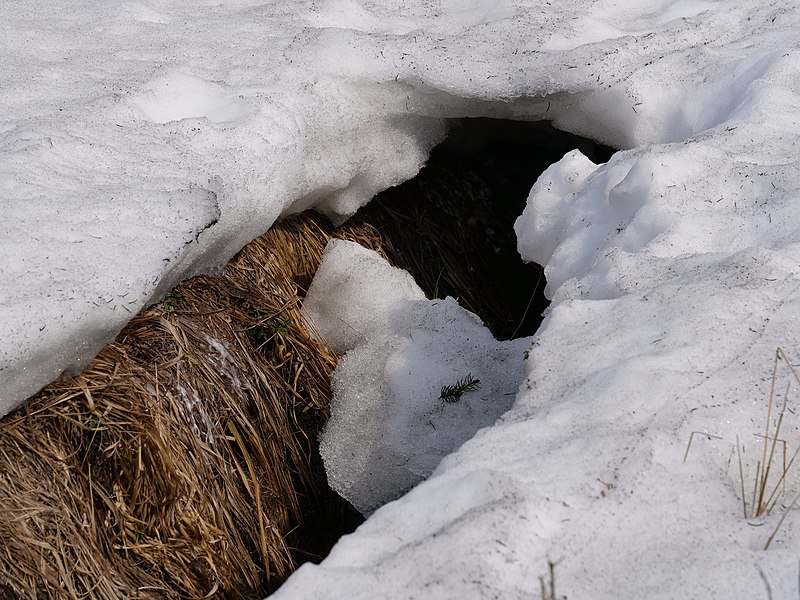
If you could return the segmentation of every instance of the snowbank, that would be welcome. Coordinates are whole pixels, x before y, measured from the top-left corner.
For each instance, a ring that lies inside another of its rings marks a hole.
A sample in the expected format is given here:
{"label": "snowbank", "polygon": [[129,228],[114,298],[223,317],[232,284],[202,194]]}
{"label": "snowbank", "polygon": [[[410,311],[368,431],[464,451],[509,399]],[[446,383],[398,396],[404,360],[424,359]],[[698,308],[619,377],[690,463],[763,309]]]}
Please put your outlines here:
{"label": "snowbank", "polygon": [[[445,132],[447,119],[465,116],[550,119],[559,127],[626,150],[602,166],[570,154],[541,177],[517,226],[522,254],[545,264],[553,305],[528,354],[525,381],[510,411],[443,461],[429,480],[379,510],[353,535],[341,541],[323,565],[303,567],[277,594],[282,598],[531,598],[550,559],[557,560],[557,593],[575,599],[713,597],[797,596],[797,513],[783,511],[799,491],[795,476],[770,517],[743,518],[738,465],[731,452],[740,436],[746,484],[752,486],[769,395],[771,359],[778,345],[797,355],[800,239],[796,218],[800,183],[798,3],[708,1],[418,2],[303,1],[284,5],[242,0],[185,3],[163,0],[102,3],[57,0],[42,8],[30,2],[3,4],[0,139],[0,252],[1,413],[7,411],[63,371],[77,369],[138,310],[188,274],[214,269],[283,214],[313,206],[342,217],[376,192],[413,175]],[[787,411],[782,433],[790,454],[798,444],[795,415]],[[784,365],[777,390],[783,395],[788,377]],[[769,551],[762,549],[780,523]]]}

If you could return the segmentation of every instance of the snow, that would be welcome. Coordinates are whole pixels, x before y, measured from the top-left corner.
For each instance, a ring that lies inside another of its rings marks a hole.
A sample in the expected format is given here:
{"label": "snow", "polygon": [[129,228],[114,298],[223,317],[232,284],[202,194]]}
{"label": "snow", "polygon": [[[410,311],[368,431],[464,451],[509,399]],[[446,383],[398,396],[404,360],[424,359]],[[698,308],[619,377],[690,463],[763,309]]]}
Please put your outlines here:
{"label": "snow", "polygon": [[[379,254],[351,242],[335,239],[326,247],[321,265],[311,285],[303,307],[304,315],[316,331],[338,352],[347,353],[337,366],[333,379],[334,400],[331,407],[332,415],[321,438],[321,453],[331,487],[365,515],[396,498],[430,475],[440,461],[483,427],[492,424],[509,408],[523,377],[523,358],[531,338],[498,343],[475,315],[460,307],[453,298],[429,301],[407,272],[390,266]],[[442,398],[444,387],[475,380],[478,388]]]}
{"label": "snow", "polygon": [[[524,356],[524,380],[506,412],[442,460],[427,480],[377,510],[319,566],[303,566],[276,595],[280,598],[535,598],[548,560],[557,561],[557,593],[574,599],[797,597],[798,515],[787,508],[800,490],[795,471],[772,515],[744,519],[736,440],[740,442],[745,483],[751,489],[765,429],[775,349],[797,360],[800,238],[797,225],[800,58],[798,2],[621,0],[419,2],[214,0],[98,2],[57,0],[4,2],[0,12],[0,191],[0,306],[0,412],[7,412],[63,372],[77,371],[140,309],[190,274],[213,271],[281,216],[313,206],[342,219],[378,191],[413,176],[453,119],[468,116],[539,119],[621,149],[606,165],[570,153],[540,178],[517,225],[521,253],[545,266],[552,306]],[[377,400],[394,371],[381,367],[412,346],[390,328],[388,345],[357,367],[377,378],[369,393]],[[789,389],[789,404],[780,433],[789,457],[798,446],[797,388],[782,360],[777,373],[778,406]],[[442,370],[424,371],[415,385],[436,405]],[[440,309],[418,298],[415,328]],[[386,324],[379,324],[351,350],[379,343]],[[441,342],[420,340],[417,359]],[[413,302],[398,291],[397,311]]]}
{"label": "snow", "polygon": [[141,110],[143,118],[154,123],[164,124],[173,121],[196,118],[204,118],[213,123],[223,123],[237,120],[246,114],[247,106],[243,99],[245,90],[229,89],[197,77],[175,72],[158,79],[149,85],[147,90],[131,98],[132,103]]}

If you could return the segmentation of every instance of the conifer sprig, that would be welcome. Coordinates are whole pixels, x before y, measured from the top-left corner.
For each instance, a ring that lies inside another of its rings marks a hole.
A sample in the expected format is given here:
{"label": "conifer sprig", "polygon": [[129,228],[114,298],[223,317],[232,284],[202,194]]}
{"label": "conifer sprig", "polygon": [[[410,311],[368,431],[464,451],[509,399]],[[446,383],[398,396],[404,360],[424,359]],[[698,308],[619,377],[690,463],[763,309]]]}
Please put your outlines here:
{"label": "conifer sprig", "polygon": [[480,389],[480,380],[473,377],[471,373],[453,385],[446,385],[441,388],[440,399],[448,403],[455,403],[459,401],[465,392],[466,393]]}

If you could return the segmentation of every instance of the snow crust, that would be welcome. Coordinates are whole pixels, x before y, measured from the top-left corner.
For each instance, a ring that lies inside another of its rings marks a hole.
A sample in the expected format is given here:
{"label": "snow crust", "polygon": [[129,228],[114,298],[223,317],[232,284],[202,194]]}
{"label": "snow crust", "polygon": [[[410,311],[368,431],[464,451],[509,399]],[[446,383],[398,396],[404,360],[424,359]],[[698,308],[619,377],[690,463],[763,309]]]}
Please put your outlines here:
{"label": "snow crust", "polygon": [[[342,218],[382,189],[412,176],[445,133],[448,119],[469,116],[541,119],[624,150],[602,166],[571,153],[540,178],[516,227],[523,256],[545,264],[553,304],[529,351],[523,382],[510,410],[439,463],[430,478],[375,513],[319,566],[304,565],[277,594],[277,598],[535,598],[549,559],[557,562],[557,593],[573,599],[797,597],[798,513],[785,510],[800,491],[795,473],[773,514],[750,523],[742,515],[739,469],[732,451],[740,437],[745,481],[752,485],[765,421],[775,347],[798,357],[800,163],[798,2],[620,0],[383,2],[317,0],[277,3],[261,0],[4,2],[0,11],[0,205],[4,217],[0,226],[0,412],[6,412],[64,371],[77,370],[139,310],[189,274],[217,269],[239,248],[283,215],[313,206]],[[798,446],[797,391],[782,365],[776,390],[791,396],[782,436],[790,451]]]}

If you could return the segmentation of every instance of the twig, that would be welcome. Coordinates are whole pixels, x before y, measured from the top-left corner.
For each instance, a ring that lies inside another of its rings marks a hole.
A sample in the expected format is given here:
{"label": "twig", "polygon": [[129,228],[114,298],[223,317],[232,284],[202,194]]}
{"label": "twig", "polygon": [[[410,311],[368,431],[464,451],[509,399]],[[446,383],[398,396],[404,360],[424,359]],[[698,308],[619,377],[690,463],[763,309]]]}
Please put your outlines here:
{"label": "twig", "polygon": [[722,437],[704,432],[698,431],[692,431],[690,434],[686,449],[683,460],[683,463],[686,463],[694,436],[697,434],[706,436],[708,440],[715,439],[723,439]]}
{"label": "twig", "polygon": [[760,565],[756,564],[756,568],[757,568],[761,578],[765,585],[767,592],[767,596],[768,600],[772,600],[773,596],[772,595],[772,590],[770,585]]}
{"label": "twig", "polygon": [[793,500],[791,504],[787,508],[773,531],[769,537],[765,545],[764,550],[767,550],[771,544],[778,531],[782,525],[790,510],[792,510],[795,506],[795,504],[800,497],[800,493],[798,493]]}

